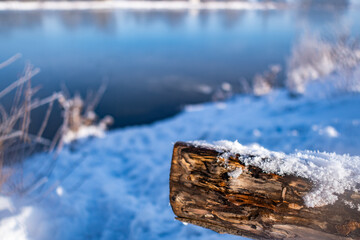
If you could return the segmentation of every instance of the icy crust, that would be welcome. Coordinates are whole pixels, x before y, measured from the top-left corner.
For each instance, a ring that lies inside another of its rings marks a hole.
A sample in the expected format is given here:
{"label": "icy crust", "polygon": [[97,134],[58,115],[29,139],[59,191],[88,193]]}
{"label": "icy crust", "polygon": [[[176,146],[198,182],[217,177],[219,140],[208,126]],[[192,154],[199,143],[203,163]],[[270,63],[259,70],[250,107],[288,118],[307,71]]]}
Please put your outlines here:
{"label": "icy crust", "polygon": [[[226,158],[240,154],[239,160],[246,165],[251,165],[261,168],[264,172],[273,173],[280,175],[294,175],[308,179],[314,183],[314,189],[304,197],[306,207],[318,207],[335,203],[338,199],[337,194],[343,194],[345,190],[359,191],[356,186],[360,181],[360,157],[356,156],[342,155],[338,155],[334,153],[307,151],[298,151],[292,154],[287,154],[280,152],[269,151],[257,144],[253,144],[248,146],[244,146],[237,141],[233,142],[229,141],[219,141],[212,144],[200,141],[190,142],[196,146],[213,149],[222,153],[220,157]],[[256,156],[257,157],[245,158],[246,155]]]}

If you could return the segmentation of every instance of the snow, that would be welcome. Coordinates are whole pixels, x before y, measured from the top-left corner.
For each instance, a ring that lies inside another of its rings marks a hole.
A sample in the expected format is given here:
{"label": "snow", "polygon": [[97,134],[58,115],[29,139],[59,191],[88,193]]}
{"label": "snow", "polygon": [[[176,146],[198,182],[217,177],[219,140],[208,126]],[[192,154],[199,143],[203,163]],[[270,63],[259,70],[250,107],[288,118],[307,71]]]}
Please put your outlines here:
{"label": "snow", "polygon": [[313,130],[318,132],[321,135],[325,134],[326,135],[329,137],[331,137],[335,138],[339,136],[339,134],[337,130],[333,127],[331,126],[327,126],[324,128],[320,128],[319,126],[315,125],[312,128]]}
{"label": "snow", "polygon": [[325,76],[326,77],[321,77],[315,81],[309,82],[305,87],[306,91],[305,93],[308,98],[330,98],[339,95],[349,93],[360,93],[360,67],[358,66],[350,71],[342,72],[343,71],[334,72],[333,74]]}
{"label": "snow", "polygon": [[222,90],[227,91],[231,91],[232,89],[232,87],[230,83],[226,82],[224,82],[224,84],[223,82],[221,86]]}
{"label": "snow", "polygon": [[0,11],[22,11],[45,10],[88,10],[111,9],[123,9],[146,10],[163,9],[170,10],[193,9],[205,9],[212,10],[225,9],[248,10],[252,9],[263,10],[276,9],[285,6],[284,3],[268,2],[221,2],[213,1],[209,2],[189,1],[142,1],[138,0],[134,1],[126,1],[122,0],[120,1],[69,1],[43,1],[45,2],[33,1],[26,2],[18,1],[12,1],[0,2]]}
{"label": "snow", "polygon": [[[293,172],[301,176],[309,176],[321,182],[316,191],[306,197],[307,205],[326,204],[335,201],[334,192],[340,192],[344,189],[351,189],[360,176],[353,176],[359,167],[358,157],[352,157],[360,154],[360,111],[356,110],[360,104],[360,96],[356,94],[342,95],[331,98],[290,98],[285,90],[277,90],[266,96],[259,97],[247,96],[236,96],[224,102],[203,104],[187,108],[176,117],[145,126],[130,127],[109,132],[102,138],[82,139],[65,147],[54,161],[50,154],[38,154],[27,160],[22,169],[27,195],[4,196],[5,192],[11,192],[11,185],[4,185],[1,200],[6,202],[0,210],[0,237],[7,239],[55,239],[162,239],[239,239],[239,237],[219,234],[190,224],[186,226],[175,220],[168,199],[169,189],[168,182],[173,144],[177,141],[203,141],[212,142],[224,139],[231,141],[231,147],[236,139],[244,149],[263,152],[278,159],[278,163],[251,162],[272,171],[284,174]],[[29,187],[36,179],[39,179],[33,188]],[[233,178],[242,173],[238,171],[233,173]],[[314,164],[306,163],[306,159],[311,159]],[[48,176],[49,168],[53,174]]]}
{"label": "snow", "polygon": [[[264,172],[273,173],[281,175],[293,175],[309,179],[315,185],[313,190],[304,197],[305,203],[307,207],[318,207],[335,203],[338,199],[337,195],[342,194],[347,190],[358,191],[357,185],[360,183],[360,157],[356,156],[343,155],[339,155],[332,153],[309,151],[298,151],[295,153],[287,155],[281,152],[270,151],[256,144],[245,146],[236,141],[235,142],[225,141],[219,141],[212,144],[194,141],[193,144],[213,149],[219,151],[219,157],[227,159],[231,156],[234,157],[240,153],[239,161],[247,166],[251,165],[261,168]],[[230,172],[230,177],[238,177],[241,173]]]}
{"label": "snow", "polygon": [[237,178],[242,174],[243,170],[240,168],[238,168],[233,171],[228,173],[228,175],[232,178],[236,179]]}
{"label": "snow", "polygon": [[64,144],[65,143],[70,143],[76,140],[84,138],[93,137],[103,138],[105,136],[105,132],[106,126],[100,125],[93,125],[87,126],[83,125],[77,130],[79,131],[71,131],[71,130],[67,132],[66,133],[63,137]]}
{"label": "snow", "polygon": [[318,33],[307,33],[301,37],[297,44],[294,45],[291,55],[287,62],[287,68],[286,72],[287,76],[286,85],[291,92],[299,94],[306,94],[309,96],[317,96],[322,95],[322,97],[331,96],[344,92],[360,92],[360,86],[359,80],[360,72],[359,64],[360,60],[360,48],[350,43],[355,40],[350,38],[341,40],[340,33],[332,41],[323,39]]}

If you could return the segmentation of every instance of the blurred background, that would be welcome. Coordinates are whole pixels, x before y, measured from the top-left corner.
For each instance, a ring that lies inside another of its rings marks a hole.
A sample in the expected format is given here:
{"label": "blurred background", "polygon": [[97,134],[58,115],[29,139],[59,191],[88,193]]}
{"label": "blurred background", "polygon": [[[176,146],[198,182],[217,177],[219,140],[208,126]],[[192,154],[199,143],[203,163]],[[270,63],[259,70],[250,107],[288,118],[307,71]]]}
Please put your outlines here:
{"label": "blurred background", "polygon": [[[40,68],[41,72],[33,81],[33,85],[40,85],[39,97],[47,96],[53,92],[66,89],[71,95],[78,93],[84,98],[90,90],[97,90],[104,82],[108,87],[96,110],[97,114],[101,117],[108,114],[114,117],[113,128],[149,123],[172,116],[181,111],[185,105],[222,99],[233,93],[240,93],[244,91],[244,82],[251,82],[256,74],[266,71],[273,65],[285,70],[287,60],[296,41],[307,32],[315,32],[325,35],[340,30],[351,36],[357,36],[360,31],[360,11],[356,1],[346,0],[258,1],[234,1],[241,6],[218,5],[211,9],[196,2],[176,7],[167,2],[161,7],[152,8],[151,1],[137,7],[136,2],[129,1],[121,5],[98,6],[93,8],[90,1],[82,6],[71,5],[23,5],[30,2],[0,2],[0,43],[1,61],[5,60],[16,53],[21,53],[23,57],[0,72],[0,88],[6,86],[22,74],[25,64],[29,62],[36,67]],[[60,111],[53,111],[44,136],[52,138],[61,122]],[[44,118],[39,116],[46,110],[39,108],[33,115],[32,128],[38,128]],[[280,71],[276,85],[280,87],[284,85],[286,71]],[[216,3],[230,3],[226,1],[216,1]],[[115,2],[103,1],[107,4]]]}

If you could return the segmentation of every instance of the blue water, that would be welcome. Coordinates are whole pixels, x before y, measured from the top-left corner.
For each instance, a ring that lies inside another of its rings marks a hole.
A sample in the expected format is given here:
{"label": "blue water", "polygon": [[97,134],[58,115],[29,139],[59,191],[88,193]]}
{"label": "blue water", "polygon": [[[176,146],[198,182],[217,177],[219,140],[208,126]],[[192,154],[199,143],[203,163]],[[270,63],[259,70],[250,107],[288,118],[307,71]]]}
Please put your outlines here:
{"label": "blue water", "polygon": [[[286,59],[290,54],[293,43],[305,31],[330,31],[347,27],[351,34],[357,34],[360,29],[360,11],[345,4],[342,8],[330,9],[296,9],[261,11],[241,11],[237,10],[217,11],[129,11],[122,10],[106,11],[60,11],[0,12],[0,62],[18,52],[23,55],[22,59],[0,71],[0,88],[16,79],[22,72],[26,62],[30,62],[41,69],[41,73],[33,79],[33,85],[42,85],[39,97],[50,95],[65,85],[72,94],[78,92],[84,96],[88,90],[95,90],[105,81],[108,85],[107,91],[97,109],[99,116],[110,114],[116,119],[113,128],[148,123],[171,116],[179,112],[184,105],[212,100],[212,93],[201,91],[200,87],[205,85],[214,90],[220,87],[223,82],[229,82],[237,92],[240,78],[244,78],[250,81],[256,73],[265,71],[270,64],[280,64],[285,68]],[[60,110],[56,108],[45,135],[52,136],[59,123]],[[41,117],[41,110],[34,114],[32,128],[39,124]],[[283,71],[280,80],[286,76]]]}

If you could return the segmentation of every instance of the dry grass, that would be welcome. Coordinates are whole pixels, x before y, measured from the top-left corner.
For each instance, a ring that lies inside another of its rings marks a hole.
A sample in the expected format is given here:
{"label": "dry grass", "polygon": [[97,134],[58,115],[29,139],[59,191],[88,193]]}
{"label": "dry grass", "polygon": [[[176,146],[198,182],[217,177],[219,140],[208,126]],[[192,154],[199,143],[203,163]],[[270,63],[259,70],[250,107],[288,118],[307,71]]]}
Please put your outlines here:
{"label": "dry grass", "polygon": [[346,34],[333,32],[333,36],[323,37],[313,33],[312,34],[306,33],[294,46],[290,57],[287,62],[287,76],[286,85],[289,91],[296,95],[305,93],[308,83],[319,80],[336,73],[340,82],[337,82],[335,87],[345,91],[352,91],[354,83],[351,75],[354,69],[358,67],[360,63],[360,45],[358,39],[353,38]]}
{"label": "dry grass", "polygon": [[269,70],[266,71],[261,74],[256,74],[253,80],[252,85],[252,91],[250,92],[256,96],[260,96],[265,95],[272,91],[278,83],[278,76],[281,71],[281,66],[279,65],[273,65],[269,66]]}
{"label": "dry grass", "polygon": [[[105,91],[106,85],[102,85],[97,92],[89,92],[85,102],[78,94],[73,97],[69,94],[65,87],[62,92],[55,93],[48,97],[42,99],[34,98],[39,89],[38,87],[32,87],[31,80],[40,70],[30,65],[26,65],[23,76],[0,91],[0,192],[4,194],[13,194],[28,195],[41,188],[40,196],[45,194],[54,189],[55,185],[44,186],[48,181],[56,164],[57,159],[57,155],[63,147],[64,142],[70,143],[71,141],[75,140],[81,129],[92,129],[100,132],[106,130],[107,126],[113,122],[112,117],[107,116],[99,121],[97,116],[94,110],[97,106]],[[62,115],[63,123],[59,128],[55,137],[51,140],[44,138],[43,134],[47,126],[55,102],[58,102],[62,108]],[[37,163],[33,162],[31,164],[40,165],[37,167],[31,166],[35,169],[25,176],[23,170],[24,160],[38,150],[51,152],[47,157],[46,162]],[[29,130],[31,119],[32,110],[47,106],[42,122],[38,129],[31,128],[31,134]],[[18,54],[0,64],[0,69],[7,66],[22,56]],[[12,99],[11,108],[6,108],[1,102],[5,97],[7,102]],[[60,178],[57,182],[62,181]]]}
{"label": "dry grass", "polygon": [[[38,146],[42,146],[42,149],[48,149],[51,145],[51,141],[42,137],[47,124],[54,102],[63,95],[60,93],[55,93],[52,95],[43,99],[34,98],[39,88],[31,86],[31,79],[41,71],[28,64],[25,68],[23,76],[0,91],[0,187],[13,174],[14,170],[12,166],[16,164],[17,168],[22,165],[22,161],[36,150]],[[48,108],[40,128],[38,129],[36,134],[29,134],[29,128],[31,120],[31,114],[33,110],[44,106],[48,106]],[[22,56],[18,54],[0,64],[0,69],[7,66]],[[7,99],[12,98],[12,104],[10,108],[6,108],[1,101],[6,97]],[[13,188],[22,189],[23,185],[21,181]]]}
{"label": "dry grass", "polygon": [[[99,121],[97,116],[94,111],[105,91],[106,85],[102,85],[97,92],[89,92],[85,101],[78,95],[71,97],[66,88],[43,99],[34,98],[39,89],[38,87],[32,87],[31,80],[40,70],[30,65],[27,65],[22,76],[16,81],[12,83],[0,91],[0,192],[3,194],[15,194],[26,195],[30,194],[38,189],[42,188],[40,196],[49,192],[56,187],[56,183],[45,187],[44,186],[48,181],[56,164],[57,155],[63,147],[64,141],[69,143],[74,140],[66,141],[66,135],[72,134],[76,137],[79,131],[85,128],[98,129],[100,132],[106,130],[107,126],[113,122],[112,117],[107,116]],[[63,123],[59,128],[55,137],[51,140],[44,138],[43,134],[46,129],[55,102],[58,102],[62,108],[62,115]],[[37,167],[32,166],[35,170],[30,173],[31,176],[24,176],[23,170],[24,160],[38,150],[52,152],[48,156],[46,162],[36,163],[41,165]],[[47,106],[42,122],[38,129],[31,128],[31,133],[29,132],[32,110]],[[0,69],[4,68],[22,56],[17,54],[0,64]],[[12,101],[11,107],[6,108],[1,102],[5,97],[7,102]],[[57,182],[63,181],[59,178]],[[69,174],[73,171],[70,169]]]}
{"label": "dry grass", "polygon": [[95,110],[106,89],[106,85],[103,83],[100,87],[97,92],[88,91],[87,97],[84,101],[79,94],[75,94],[72,98],[66,87],[63,87],[64,94],[59,98],[59,103],[63,110],[63,117],[64,121],[61,127],[58,131],[54,139],[55,140],[51,148],[52,150],[55,146],[55,143],[59,142],[57,146],[58,149],[61,149],[64,143],[69,143],[75,140],[79,137],[84,134],[84,130],[88,131],[87,136],[95,136],[96,134],[89,132],[90,128],[94,131],[99,133],[105,131],[109,125],[113,124],[113,118],[110,116],[106,116],[99,121],[97,114],[96,115]]}

